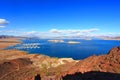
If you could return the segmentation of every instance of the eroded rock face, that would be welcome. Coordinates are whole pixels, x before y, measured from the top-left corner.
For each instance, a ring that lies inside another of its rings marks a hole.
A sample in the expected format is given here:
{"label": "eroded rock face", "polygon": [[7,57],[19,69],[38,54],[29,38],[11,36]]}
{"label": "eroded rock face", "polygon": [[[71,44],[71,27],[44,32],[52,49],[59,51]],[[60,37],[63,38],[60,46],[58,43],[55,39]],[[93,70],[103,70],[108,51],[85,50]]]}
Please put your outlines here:
{"label": "eroded rock face", "polygon": [[110,49],[109,55],[118,56],[120,55],[120,47],[117,47],[113,48],[111,51]]}
{"label": "eroded rock face", "polygon": [[[86,72],[97,71],[97,76],[98,75],[102,73],[103,72],[107,75],[109,76],[110,75],[106,73],[117,73],[119,77],[120,75],[120,47],[116,47],[112,49],[107,55],[93,56],[87,58],[78,62],[72,67],[67,71],[61,75],[63,76],[70,75],[68,76],[73,75],[77,72],[79,73],[79,72],[83,74],[81,75],[88,73]],[[96,80],[98,79],[94,79],[90,78],[92,79],[83,79],[86,80]],[[65,80],[78,80],[76,79],[62,79]],[[108,79],[110,80],[114,79],[113,77],[112,79]],[[119,80],[120,78],[119,79],[115,79],[115,80]],[[104,80],[106,79],[102,79],[100,80]],[[92,73],[95,74],[96,74],[96,73]],[[82,78],[81,80],[83,80]],[[99,72],[101,73],[98,73]]]}

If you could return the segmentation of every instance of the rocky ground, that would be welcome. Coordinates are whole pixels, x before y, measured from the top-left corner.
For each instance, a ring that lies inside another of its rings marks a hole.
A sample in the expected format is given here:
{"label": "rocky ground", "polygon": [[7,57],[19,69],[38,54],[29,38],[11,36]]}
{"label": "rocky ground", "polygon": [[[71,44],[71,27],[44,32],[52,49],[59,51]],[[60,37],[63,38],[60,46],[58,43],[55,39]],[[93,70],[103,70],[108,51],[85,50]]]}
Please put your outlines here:
{"label": "rocky ground", "polygon": [[82,60],[78,62],[73,66],[66,72],[65,72],[62,74],[63,78],[63,80],[120,80],[120,47],[116,47],[112,49],[107,55],[93,56],[89,57],[86,59]]}
{"label": "rocky ground", "polygon": [[0,50],[0,80],[120,80],[120,47],[115,47],[106,55],[95,56],[91,56],[83,60],[74,60],[71,58],[60,58],[50,57],[45,55],[35,54],[28,54],[28,53],[24,51],[14,50]]}

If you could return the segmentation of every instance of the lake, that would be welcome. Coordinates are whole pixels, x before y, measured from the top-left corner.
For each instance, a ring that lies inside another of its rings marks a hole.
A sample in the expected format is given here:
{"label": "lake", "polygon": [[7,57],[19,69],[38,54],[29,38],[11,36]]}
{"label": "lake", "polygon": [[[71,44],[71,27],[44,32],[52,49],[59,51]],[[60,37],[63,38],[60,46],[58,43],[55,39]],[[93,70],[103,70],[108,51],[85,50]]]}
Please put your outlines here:
{"label": "lake", "polygon": [[[15,45],[16,46],[9,47],[6,49],[15,49],[27,51],[31,54],[31,53],[34,54],[34,53],[47,55],[53,57],[59,57],[59,58],[63,57],[68,58],[79,59],[83,59],[88,57],[92,55],[95,55],[106,54],[110,51],[109,50],[116,46],[120,46],[120,41],[116,40],[87,40],[71,39],[63,39],[64,42],[51,42],[47,40],[49,39],[26,39],[21,41],[23,42],[23,43]],[[69,41],[74,41],[79,42],[81,43],[72,44],[68,43]]]}

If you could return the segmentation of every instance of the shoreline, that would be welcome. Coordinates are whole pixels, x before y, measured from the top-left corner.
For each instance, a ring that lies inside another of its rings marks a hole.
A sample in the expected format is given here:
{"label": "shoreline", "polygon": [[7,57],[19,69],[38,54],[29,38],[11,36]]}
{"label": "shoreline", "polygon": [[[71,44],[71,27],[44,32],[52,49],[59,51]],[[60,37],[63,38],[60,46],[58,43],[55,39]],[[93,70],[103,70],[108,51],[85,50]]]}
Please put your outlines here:
{"label": "shoreline", "polygon": [[20,38],[1,38],[0,41],[0,50],[2,50],[10,46],[13,46],[21,43]]}
{"label": "shoreline", "polygon": [[[21,39],[22,41],[22,38],[3,38],[1,39],[0,40],[0,52],[5,52],[6,54],[9,50],[9,52],[13,54],[12,55],[15,55],[16,52],[17,54],[20,53],[22,53],[18,55],[20,57],[15,57],[18,58],[23,56],[25,55],[29,56],[28,55],[30,56],[31,55],[40,55],[47,56],[51,58],[56,58],[48,55],[46,55],[42,53],[30,53],[27,51],[15,49],[5,50],[7,47],[16,45],[22,43]],[[74,59],[71,57],[59,57],[61,58],[57,57],[59,59],[71,60],[72,59],[74,61],[79,61],[75,59]],[[21,56],[19,55],[23,55]],[[1,46],[1,44],[2,44],[2,45]],[[10,54],[10,55],[11,55],[11,54]]]}

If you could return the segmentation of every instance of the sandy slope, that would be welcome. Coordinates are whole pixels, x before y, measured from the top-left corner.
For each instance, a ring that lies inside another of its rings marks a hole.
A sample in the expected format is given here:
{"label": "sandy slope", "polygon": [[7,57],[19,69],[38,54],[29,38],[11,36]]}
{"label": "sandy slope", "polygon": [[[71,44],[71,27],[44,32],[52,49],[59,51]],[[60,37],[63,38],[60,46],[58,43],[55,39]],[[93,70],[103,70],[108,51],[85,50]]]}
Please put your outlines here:
{"label": "sandy slope", "polygon": [[1,39],[0,40],[0,50],[6,48],[6,47],[15,45],[20,43],[20,39],[18,38],[3,38]]}

